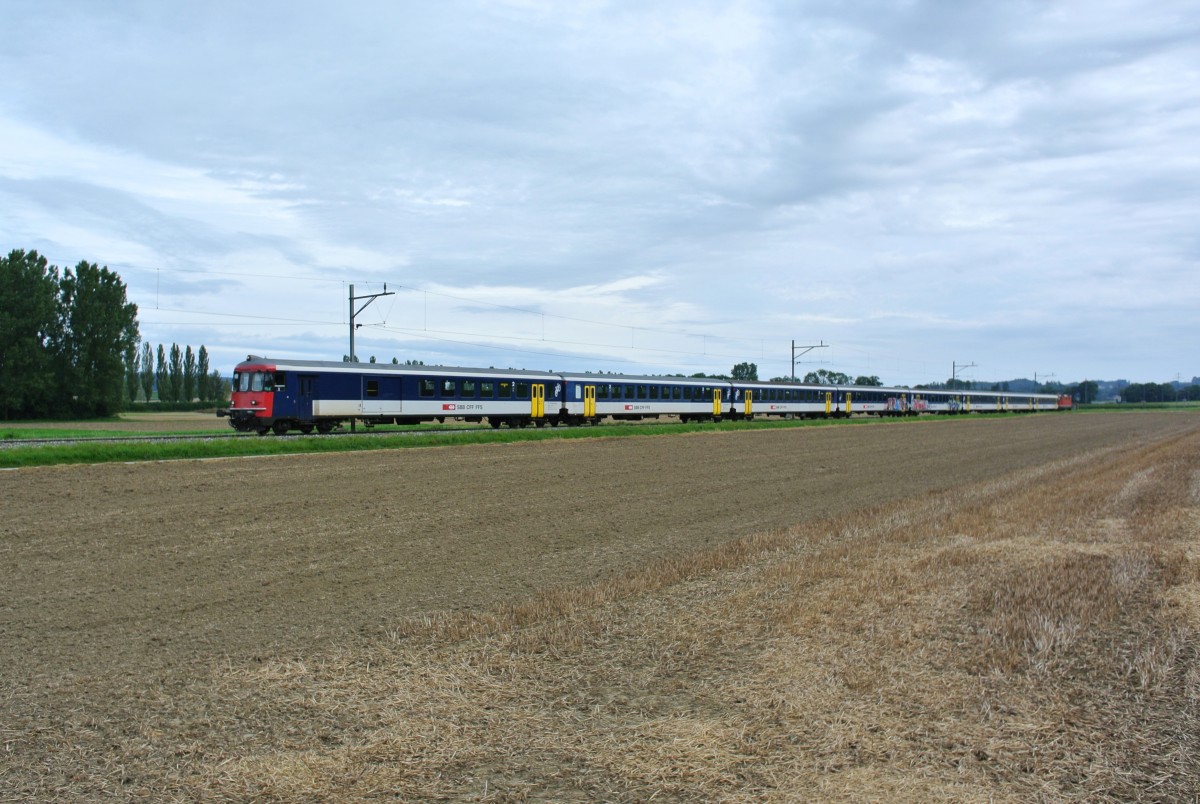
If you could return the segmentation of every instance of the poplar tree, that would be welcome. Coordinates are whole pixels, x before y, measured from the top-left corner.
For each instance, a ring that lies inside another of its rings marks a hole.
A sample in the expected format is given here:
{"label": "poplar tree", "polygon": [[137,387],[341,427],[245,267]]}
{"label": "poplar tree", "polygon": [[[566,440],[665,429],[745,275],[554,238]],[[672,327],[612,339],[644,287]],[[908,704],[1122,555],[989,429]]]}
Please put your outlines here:
{"label": "poplar tree", "polygon": [[183,390],[183,372],[182,353],[177,343],[173,343],[170,350],[169,365],[169,401],[176,402],[181,401]]}
{"label": "poplar tree", "polygon": [[139,345],[135,342],[128,347],[125,357],[126,377],[126,388],[130,404],[137,402],[140,385],[140,353]]}
{"label": "poplar tree", "polygon": [[142,346],[140,362],[139,378],[144,397],[147,402],[151,401],[154,385],[154,356],[152,347],[149,342],[144,342]]}
{"label": "poplar tree", "polygon": [[215,398],[209,379],[209,356],[205,346],[202,344],[199,348],[196,371],[198,394],[200,401],[207,402]]}
{"label": "poplar tree", "polygon": [[169,401],[170,392],[169,385],[169,374],[167,364],[167,360],[164,345],[160,343],[157,350],[157,358],[155,376],[155,383],[159,401],[162,402]]}
{"label": "poplar tree", "polygon": [[182,401],[190,402],[196,397],[196,357],[190,345],[187,345],[184,354],[182,382],[183,380],[183,388]]}

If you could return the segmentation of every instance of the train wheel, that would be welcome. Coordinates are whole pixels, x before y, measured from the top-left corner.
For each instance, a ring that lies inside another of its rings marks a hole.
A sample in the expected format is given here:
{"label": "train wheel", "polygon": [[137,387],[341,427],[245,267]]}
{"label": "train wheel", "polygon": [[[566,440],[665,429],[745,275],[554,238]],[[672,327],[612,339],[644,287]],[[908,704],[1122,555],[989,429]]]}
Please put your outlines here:
{"label": "train wheel", "polygon": [[302,434],[308,435],[312,433],[314,429],[313,425],[303,425],[299,428]]}
{"label": "train wheel", "polygon": [[327,434],[331,432],[335,425],[331,422],[322,421],[317,424],[317,429],[319,433],[323,434]]}
{"label": "train wheel", "polygon": [[289,422],[278,420],[273,423],[272,428],[273,432],[277,435],[285,435],[289,429]]}
{"label": "train wheel", "polygon": [[498,430],[501,426],[502,422],[499,418],[489,417],[488,421],[491,427]]}

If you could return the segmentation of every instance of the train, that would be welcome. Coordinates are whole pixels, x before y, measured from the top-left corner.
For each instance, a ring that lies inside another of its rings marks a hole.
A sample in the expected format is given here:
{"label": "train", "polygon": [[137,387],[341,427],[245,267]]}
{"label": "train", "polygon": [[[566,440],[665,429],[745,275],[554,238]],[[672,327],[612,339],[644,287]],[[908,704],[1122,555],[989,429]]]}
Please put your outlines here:
{"label": "train", "polygon": [[328,433],[349,423],[362,422],[366,425],[411,424],[456,420],[516,428],[596,424],[603,420],[677,419],[683,422],[787,418],[878,416],[1052,411],[1071,407],[1071,398],[1047,394],[900,388],[661,376],[274,359],[250,355],[234,369],[230,406],[217,411],[238,431],[283,435],[293,431]]}

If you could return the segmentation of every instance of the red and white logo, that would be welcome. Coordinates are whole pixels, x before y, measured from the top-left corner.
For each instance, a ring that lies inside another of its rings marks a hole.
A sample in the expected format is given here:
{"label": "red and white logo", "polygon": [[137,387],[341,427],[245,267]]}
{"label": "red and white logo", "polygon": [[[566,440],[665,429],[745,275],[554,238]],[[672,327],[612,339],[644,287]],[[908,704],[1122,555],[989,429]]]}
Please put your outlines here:
{"label": "red and white logo", "polygon": [[445,403],[441,406],[443,411],[452,411],[456,410],[456,405],[453,403]]}
{"label": "red and white logo", "polygon": [[624,406],[625,410],[629,411],[634,409],[634,405],[628,405],[628,404]]}

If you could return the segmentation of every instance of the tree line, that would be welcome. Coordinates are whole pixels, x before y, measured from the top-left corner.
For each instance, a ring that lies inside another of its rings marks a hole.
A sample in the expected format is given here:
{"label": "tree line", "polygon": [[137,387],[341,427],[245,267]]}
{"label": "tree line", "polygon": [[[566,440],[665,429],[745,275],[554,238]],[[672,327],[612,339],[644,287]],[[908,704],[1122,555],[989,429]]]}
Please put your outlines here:
{"label": "tree line", "polygon": [[123,356],[138,343],[137,306],[127,301],[125,285],[116,273],[84,260],[62,272],[35,251],[14,250],[0,260],[0,418],[94,417],[111,415],[123,407],[125,395],[125,369]]}
{"label": "tree line", "polygon": [[223,397],[225,386],[218,372],[210,370],[207,349],[158,345],[156,356],[150,344],[140,342],[136,305],[127,300],[127,288],[117,273],[84,260],[63,271],[35,251],[14,250],[0,258],[0,419],[111,416],[139,399],[169,402],[215,401]]}
{"label": "tree line", "polygon": [[1131,383],[1121,390],[1121,400],[1128,403],[1144,403],[1190,401],[1200,401],[1200,385],[1194,383],[1190,385],[1177,388],[1173,383]]}
{"label": "tree line", "polygon": [[160,342],[155,353],[150,343],[142,343],[140,349],[136,346],[125,353],[126,394],[130,403],[153,400],[157,391],[157,401],[175,403],[196,401],[203,402],[221,401],[227,397],[226,383],[217,370],[210,370],[207,348],[202,344],[196,352],[188,344],[182,349],[173,342],[169,350]]}

